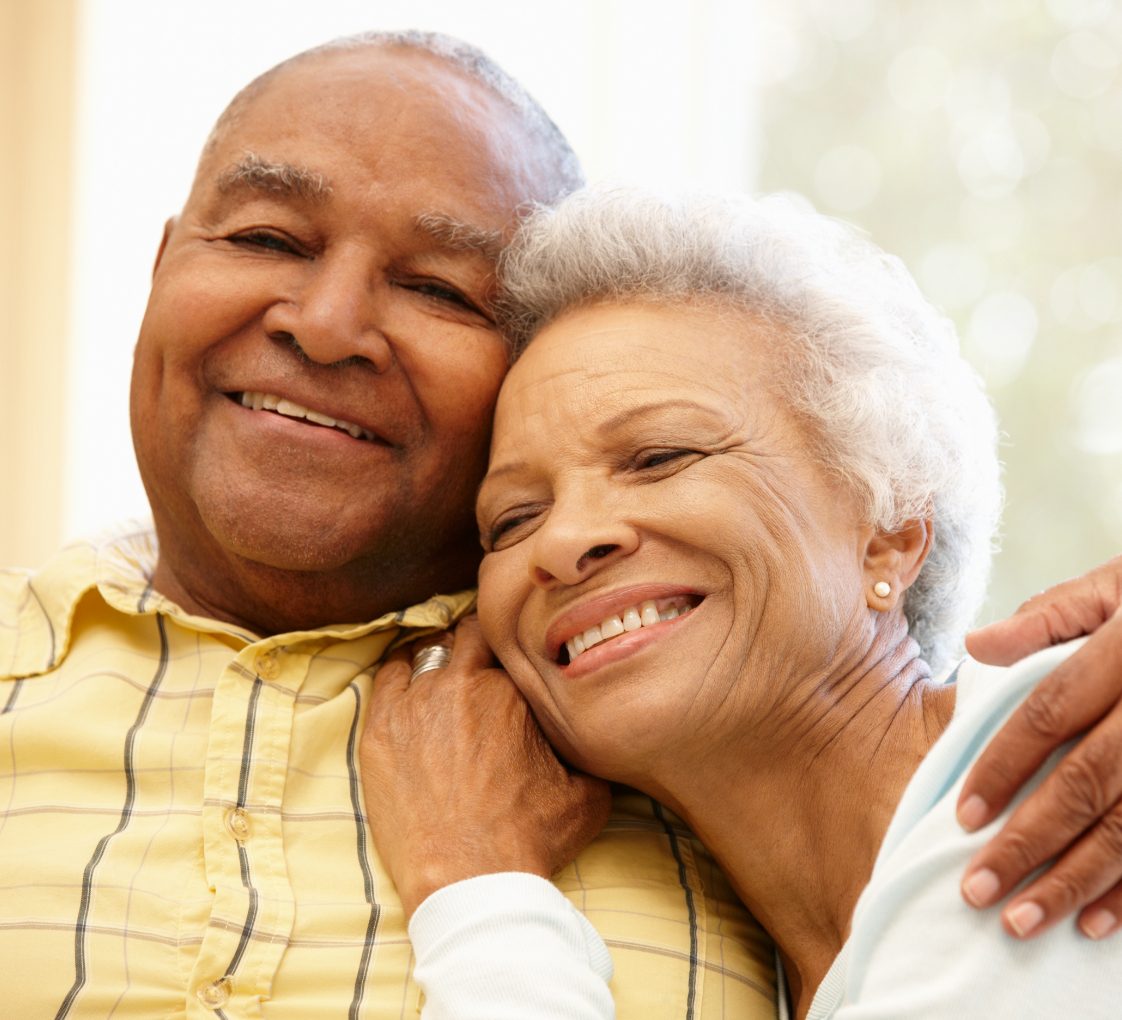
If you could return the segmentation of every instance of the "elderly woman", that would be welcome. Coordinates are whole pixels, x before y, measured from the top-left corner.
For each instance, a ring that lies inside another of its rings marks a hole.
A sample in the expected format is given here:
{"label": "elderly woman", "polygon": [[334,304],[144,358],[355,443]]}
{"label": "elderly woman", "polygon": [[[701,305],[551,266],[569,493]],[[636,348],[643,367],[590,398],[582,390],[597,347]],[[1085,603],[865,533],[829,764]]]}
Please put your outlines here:
{"label": "elderly woman", "polygon": [[[947,323],[926,304],[902,267],[843,226],[782,200],[669,202],[625,193],[586,193],[535,215],[505,263],[507,327],[522,355],[504,386],[497,409],[491,464],[477,503],[483,545],[479,612],[484,634],[560,755],[580,770],[639,789],[677,813],[703,841],[777,946],[785,983],[782,1006],[797,1017],[1114,1016],[1122,993],[1122,961],[1116,948],[1056,926],[1031,943],[1011,940],[959,898],[960,876],[993,827],[966,835],[955,821],[955,800],[965,771],[991,734],[1071,645],[1050,650],[1008,671],[955,662],[962,634],[981,600],[1000,500],[993,414]],[[583,930],[569,957],[587,985],[587,1015],[607,1015],[595,937]],[[1040,921],[1029,909],[1009,921],[1028,930]]]}

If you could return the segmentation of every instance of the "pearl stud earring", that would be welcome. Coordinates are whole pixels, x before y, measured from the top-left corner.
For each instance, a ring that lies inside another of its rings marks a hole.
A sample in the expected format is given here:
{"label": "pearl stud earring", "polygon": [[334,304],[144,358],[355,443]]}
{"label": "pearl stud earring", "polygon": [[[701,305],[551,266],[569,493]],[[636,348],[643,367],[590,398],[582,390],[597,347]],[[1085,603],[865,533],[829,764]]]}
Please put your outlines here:
{"label": "pearl stud earring", "polygon": [[892,590],[890,584],[884,580],[876,582],[873,589],[875,595],[880,598],[886,598],[890,595]]}

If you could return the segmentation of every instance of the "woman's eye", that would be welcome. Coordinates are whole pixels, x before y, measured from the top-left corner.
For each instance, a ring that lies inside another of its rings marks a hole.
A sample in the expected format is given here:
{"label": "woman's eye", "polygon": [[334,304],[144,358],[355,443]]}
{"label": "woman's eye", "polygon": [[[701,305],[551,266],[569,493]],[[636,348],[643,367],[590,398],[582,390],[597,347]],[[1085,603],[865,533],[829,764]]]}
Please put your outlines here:
{"label": "woman's eye", "polygon": [[664,450],[649,451],[636,458],[636,467],[640,470],[655,468],[685,457],[696,455],[698,451],[686,449],[668,449]]}
{"label": "woman's eye", "polygon": [[494,523],[488,533],[486,547],[487,551],[495,551],[517,539],[519,530],[537,515],[534,510],[515,512],[501,518]]}

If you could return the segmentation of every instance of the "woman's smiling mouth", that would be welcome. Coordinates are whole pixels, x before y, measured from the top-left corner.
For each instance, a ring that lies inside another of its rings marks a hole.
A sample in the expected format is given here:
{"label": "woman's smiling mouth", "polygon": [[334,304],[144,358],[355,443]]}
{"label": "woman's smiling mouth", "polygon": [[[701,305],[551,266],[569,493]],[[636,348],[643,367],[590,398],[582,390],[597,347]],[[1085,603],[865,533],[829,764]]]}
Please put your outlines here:
{"label": "woman's smiling mouth", "polygon": [[652,627],[687,614],[703,601],[700,595],[683,594],[660,599],[647,599],[630,606],[618,613],[605,616],[599,623],[573,635],[562,643],[558,651],[557,660],[561,666],[569,665],[590,649],[625,634]]}

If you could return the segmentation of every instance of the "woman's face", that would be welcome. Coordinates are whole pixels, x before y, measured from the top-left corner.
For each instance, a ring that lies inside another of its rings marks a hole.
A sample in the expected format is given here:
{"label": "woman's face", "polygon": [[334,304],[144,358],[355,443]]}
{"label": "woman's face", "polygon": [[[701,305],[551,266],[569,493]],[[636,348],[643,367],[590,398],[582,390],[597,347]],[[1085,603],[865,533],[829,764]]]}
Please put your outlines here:
{"label": "woman's face", "polygon": [[809,455],[803,429],[774,394],[775,330],[742,311],[710,307],[634,304],[596,306],[567,314],[542,332],[510,373],[499,398],[489,471],[478,498],[478,519],[486,553],[481,570],[479,610],[486,636],[558,748],[579,767],[648,788],[650,778],[750,736],[754,720],[814,696],[815,678],[824,680],[846,628],[868,625],[861,564],[870,530],[859,523],[854,503]]}

